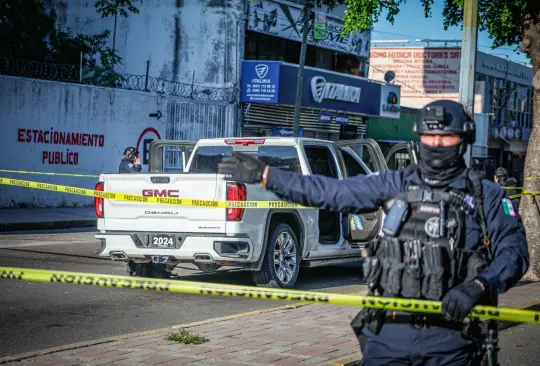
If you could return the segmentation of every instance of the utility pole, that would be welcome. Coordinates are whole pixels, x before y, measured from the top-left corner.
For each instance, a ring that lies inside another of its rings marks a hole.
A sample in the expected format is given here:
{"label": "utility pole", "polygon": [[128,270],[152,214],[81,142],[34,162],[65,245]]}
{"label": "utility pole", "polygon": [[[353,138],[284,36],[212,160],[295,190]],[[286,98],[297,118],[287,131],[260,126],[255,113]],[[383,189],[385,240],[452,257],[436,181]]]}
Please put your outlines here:
{"label": "utility pole", "polygon": [[[476,71],[476,59],[478,31],[478,0],[464,0],[463,31],[461,53],[461,62],[459,88],[459,100],[462,104],[466,105],[474,118],[475,75]],[[472,146],[469,146],[465,155],[465,160],[468,167],[470,168],[472,151]]]}
{"label": "utility pole", "polygon": [[308,36],[309,32],[311,12],[313,5],[311,2],[306,2],[303,11],[304,11],[303,26],[302,40],[299,64],[297,80],[297,85],[295,105],[294,122],[294,132],[293,136],[298,138],[299,134],[300,118],[301,105],[303,90],[304,69],[305,63]]}

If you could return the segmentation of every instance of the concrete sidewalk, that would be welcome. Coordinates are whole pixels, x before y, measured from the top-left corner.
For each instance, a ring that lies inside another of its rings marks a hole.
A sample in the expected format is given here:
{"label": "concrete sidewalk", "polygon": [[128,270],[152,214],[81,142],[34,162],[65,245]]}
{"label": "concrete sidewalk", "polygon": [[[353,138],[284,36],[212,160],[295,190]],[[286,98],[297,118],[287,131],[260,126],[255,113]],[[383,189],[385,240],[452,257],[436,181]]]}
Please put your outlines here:
{"label": "concrete sidewalk", "polygon": [[85,207],[83,208],[24,208],[0,209],[0,232],[28,230],[65,229],[79,227],[95,227],[96,223],[96,218],[93,207]]}
{"label": "concrete sidewalk", "polygon": [[[349,324],[359,309],[355,307],[312,304],[308,304],[247,315],[241,315],[181,326],[192,333],[205,336],[209,341],[199,345],[186,345],[164,340],[170,329],[166,329],[99,340],[80,345],[71,345],[34,353],[22,355],[18,357],[1,359],[0,362],[12,361],[9,365],[54,365],[58,366],[85,365],[245,365],[354,365],[361,359],[358,342]],[[500,298],[501,306],[516,308],[535,308],[540,302],[540,282],[522,284]]]}

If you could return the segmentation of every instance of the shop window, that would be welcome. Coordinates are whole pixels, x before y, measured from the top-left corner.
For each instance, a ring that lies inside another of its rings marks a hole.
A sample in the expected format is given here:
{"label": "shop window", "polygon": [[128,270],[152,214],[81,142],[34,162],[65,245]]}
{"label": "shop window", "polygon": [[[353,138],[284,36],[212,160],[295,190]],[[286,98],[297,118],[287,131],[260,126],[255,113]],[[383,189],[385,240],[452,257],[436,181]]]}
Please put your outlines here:
{"label": "shop window", "polygon": [[[301,43],[295,41],[263,34],[256,32],[248,31],[246,37],[245,60],[278,60],[295,64],[299,63]],[[365,77],[367,59],[352,55],[324,48],[307,45],[305,66],[315,67],[336,72]]]}

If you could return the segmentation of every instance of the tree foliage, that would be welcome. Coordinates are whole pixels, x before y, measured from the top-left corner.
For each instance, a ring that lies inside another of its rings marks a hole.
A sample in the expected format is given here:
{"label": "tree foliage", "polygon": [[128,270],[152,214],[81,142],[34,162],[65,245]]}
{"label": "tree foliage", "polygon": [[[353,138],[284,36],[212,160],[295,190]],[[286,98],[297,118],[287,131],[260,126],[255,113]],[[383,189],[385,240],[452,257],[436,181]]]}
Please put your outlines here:
{"label": "tree foliage", "polygon": [[98,0],[95,5],[96,10],[103,18],[117,14],[127,18],[129,13],[138,14],[140,10],[133,4],[142,0]]}
{"label": "tree foliage", "polygon": [[32,54],[32,59],[42,61],[49,52],[46,40],[52,35],[56,18],[54,13],[47,13],[44,6],[40,0],[11,0],[9,1],[0,1],[0,45],[0,55],[13,58],[25,58]]}
{"label": "tree foliage", "polygon": [[[493,48],[504,45],[517,46],[521,41],[523,33],[522,15],[527,12],[528,3],[538,1],[516,0],[479,0],[479,30],[487,31],[493,41]],[[344,22],[344,32],[348,33],[356,30],[363,31],[375,24],[383,14],[391,24],[399,14],[401,6],[406,4],[408,0],[316,0],[317,5],[325,5],[331,8],[343,4],[347,5]],[[451,26],[460,26],[463,18],[463,8],[464,0],[437,0],[443,2],[442,20],[445,31]],[[426,18],[432,16],[432,6],[436,0],[412,0],[420,2],[423,6]]]}

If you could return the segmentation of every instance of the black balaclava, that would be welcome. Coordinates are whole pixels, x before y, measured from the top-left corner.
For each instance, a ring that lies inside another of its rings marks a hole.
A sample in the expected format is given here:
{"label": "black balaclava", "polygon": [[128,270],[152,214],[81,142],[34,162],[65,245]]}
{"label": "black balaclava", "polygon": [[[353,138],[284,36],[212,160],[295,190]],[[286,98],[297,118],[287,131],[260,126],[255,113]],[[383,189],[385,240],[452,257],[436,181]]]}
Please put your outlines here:
{"label": "black balaclava", "polygon": [[467,167],[463,157],[467,146],[464,141],[456,145],[444,147],[444,146],[433,147],[419,142],[419,154],[420,162],[419,166],[422,178],[428,185],[437,187],[447,185],[463,173]]}

